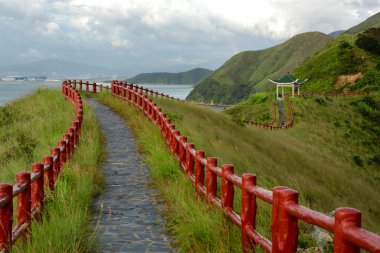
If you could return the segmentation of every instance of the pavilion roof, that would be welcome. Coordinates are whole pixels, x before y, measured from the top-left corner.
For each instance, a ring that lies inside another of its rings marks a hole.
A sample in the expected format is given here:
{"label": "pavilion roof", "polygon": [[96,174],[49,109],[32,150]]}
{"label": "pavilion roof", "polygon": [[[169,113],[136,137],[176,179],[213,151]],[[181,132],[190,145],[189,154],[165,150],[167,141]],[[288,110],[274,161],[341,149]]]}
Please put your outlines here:
{"label": "pavilion roof", "polygon": [[280,79],[276,80],[267,79],[273,83],[278,84],[302,84],[308,80],[309,79],[298,79],[291,75],[291,74],[288,73]]}

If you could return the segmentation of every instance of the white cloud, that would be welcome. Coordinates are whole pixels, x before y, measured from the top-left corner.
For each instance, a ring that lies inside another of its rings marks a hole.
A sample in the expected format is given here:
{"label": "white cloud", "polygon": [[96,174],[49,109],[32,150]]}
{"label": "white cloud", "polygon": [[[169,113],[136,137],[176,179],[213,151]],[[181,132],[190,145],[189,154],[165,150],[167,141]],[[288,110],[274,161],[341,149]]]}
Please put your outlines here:
{"label": "white cloud", "polygon": [[[3,37],[0,41],[0,51],[1,55],[33,55],[27,43],[33,43],[35,57],[40,53],[40,57],[47,57],[53,54],[79,59],[103,59],[98,63],[103,63],[105,57],[113,58],[106,63],[124,64],[132,64],[164,66],[168,64],[183,64],[202,63],[206,67],[216,67],[221,64],[236,52],[249,49],[254,50],[271,46],[298,33],[309,31],[319,31],[327,33],[337,30],[346,29],[362,21],[370,15],[380,11],[380,0],[321,0],[317,3],[313,0],[270,0],[264,1],[250,0],[99,0],[0,0],[0,33]],[[130,59],[128,63],[123,59]]]}

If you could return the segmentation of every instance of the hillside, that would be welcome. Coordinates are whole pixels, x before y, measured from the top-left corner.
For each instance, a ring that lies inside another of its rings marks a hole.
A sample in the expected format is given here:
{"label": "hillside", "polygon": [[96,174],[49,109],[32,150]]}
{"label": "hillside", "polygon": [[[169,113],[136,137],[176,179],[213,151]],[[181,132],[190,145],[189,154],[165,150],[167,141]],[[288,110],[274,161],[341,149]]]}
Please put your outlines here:
{"label": "hillside", "polygon": [[172,73],[165,72],[147,73],[143,73],[133,77],[127,80],[128,82],[137,83],[153,83],[176,84],[197,84],[203,79],[211,74],[212,72],[211,70],[200,68],[196,68],[186,72]]}
{"label": "hillside", "polygon": [[375,28],[376,28],[380,27],[380,12],[368,18],[364,21],[357,25],[352,27],[345,32],[348,34],[356,34],[364,31],[372,27]]}
{"label": "hillside", "polygon": [[309,92],[339,92],[344,90],[367,89],[379,89],[380,79],[380,56],[361,48],[356,45],[358,35],[345,34],[328,43],[324,49],[308,59],[298,67],[295,70],[293,74],[298,78],[303,79],[308,78],[309,80],[302,86],[301,90]]}
{"label": "hillside", "polygon": [[[350,206],[360,209],[363,213],[363,226],[379,232],[380,206],[380,199],[375,197],[380,193],[380,161],[379,132],[378,125],[380,121],[380,93],[375,93],[368,97],[363,96],[357,97],[330,99],[301,98],[292,100],[295,116],[295,123],[292,129],[281,131],[270,131],[251,126],[240,126],[232,122],[226,115],[186,103],[179,103],[166,100],[157,101],[163,112],[168,113],[176,127],[199,149],[203,149],[208,157],[213,156],[218,157],[218,164],[230,163],[234,164],[236,173],[251,172],[257,174],[259,185],[269,188],[279,184],[295,188],[300,191],[301,198],[300,202],[320,211],[327,213],[340,206]],[[367,205],[370,199],[372,205]]]}
{"label": "hillside", "polygon": [[272,48],[256,51],[250,51],[242,52],[234,56],[212,74],[195,87],[187,98],[189,100],[201,100],[225,103],[234,103],[246,99],[250,93],[258,91],[263,91],[271,87],[272,83],[268,82],[267,78],[278,78],[289,71],[293,71],[296,66],[303,62],[305,58],[309,57],[322,48],[331,40],[330,36],[317,32],[310,32],[297,35],[285,42]]}

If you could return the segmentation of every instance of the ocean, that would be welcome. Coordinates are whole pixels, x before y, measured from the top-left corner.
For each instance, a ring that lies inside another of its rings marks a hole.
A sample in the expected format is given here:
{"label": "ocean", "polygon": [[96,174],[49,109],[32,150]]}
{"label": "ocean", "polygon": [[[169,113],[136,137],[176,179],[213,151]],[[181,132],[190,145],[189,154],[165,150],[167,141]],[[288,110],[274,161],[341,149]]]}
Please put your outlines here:
{"label": "ocean", "polygon": [[[33,82],[21,81],[19,82],[0,82],[0,106],[4,106],[5,104],[10,102],[15,99],[19,98],[26,95],[35,90],[39,87],[56,88],[61,88],[61,82]],[[142,84],[143,87],[162,93],[167,94],[176,98],[183,99],[190,93],[193,88],[193,85],[181,85],[147,84]]]}

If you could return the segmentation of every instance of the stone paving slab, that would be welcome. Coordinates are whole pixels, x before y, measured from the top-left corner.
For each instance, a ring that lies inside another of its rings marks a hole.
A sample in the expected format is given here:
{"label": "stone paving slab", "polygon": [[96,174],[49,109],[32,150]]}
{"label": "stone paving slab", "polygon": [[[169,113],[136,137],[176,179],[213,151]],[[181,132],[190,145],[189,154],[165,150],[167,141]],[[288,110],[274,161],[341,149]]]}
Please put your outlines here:
{"label": "stone paving slab", "polygon": [[162,208],[155,189],[149,186],[150,178],[149,170],[140,159],[136,144],[130,130],[123,119],[117,114],[107,107],[102,105],[95,99],[86,99],[95,112],[106,137],[105,147],[107,152],[107,159],[103,166],[103,170],[106,180],[106,185],[105,192],[95,201],[94,208],[94,219],[97,223],[98,229],[98,246],[100,252],[174,252],[171,248],[169,235],[165,234],[163,227],[164,222],[159,213],[159,208]]}

